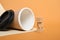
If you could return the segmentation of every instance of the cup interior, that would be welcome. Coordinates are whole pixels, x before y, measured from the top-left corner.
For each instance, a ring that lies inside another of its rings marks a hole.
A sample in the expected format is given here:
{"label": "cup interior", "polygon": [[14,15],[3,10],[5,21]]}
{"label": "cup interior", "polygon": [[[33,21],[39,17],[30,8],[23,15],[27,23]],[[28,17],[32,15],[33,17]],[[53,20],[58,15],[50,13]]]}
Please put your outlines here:
{"label": "cup interior", "polygon": [[22,9],[21,9],[19,13],[18,20],[20,27],[24,30],[31,30],[33,28],[35,20],[33,11],[29,8],[24,8]]}

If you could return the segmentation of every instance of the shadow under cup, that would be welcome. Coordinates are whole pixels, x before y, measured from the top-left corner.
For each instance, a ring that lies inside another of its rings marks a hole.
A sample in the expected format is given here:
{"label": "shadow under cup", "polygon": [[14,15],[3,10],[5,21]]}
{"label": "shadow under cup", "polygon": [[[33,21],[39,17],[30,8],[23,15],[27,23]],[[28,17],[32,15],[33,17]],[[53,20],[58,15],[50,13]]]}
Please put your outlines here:
{"label": "shadow under cup", "polygon": [[28,30],[29,30],[33,29],[35,21],[35,19],[33,11],[29,8],[23,8],[17,13],[15,13],[14,22],[13,20],[12,26],[17,29]]}

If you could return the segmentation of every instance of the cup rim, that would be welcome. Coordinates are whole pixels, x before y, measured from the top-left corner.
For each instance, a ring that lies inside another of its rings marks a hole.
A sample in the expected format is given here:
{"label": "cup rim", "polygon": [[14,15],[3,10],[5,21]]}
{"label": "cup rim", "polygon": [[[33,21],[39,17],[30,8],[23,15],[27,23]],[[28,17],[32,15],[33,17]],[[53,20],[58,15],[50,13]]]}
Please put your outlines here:
{"label": "cup rim", "polygon": [[[19,11],[18,17],[18,21],[19,25],[21,28],[21,29],[25,30],[29,30],[33,29],[33,28],[35,21],[35,17],[33,12],[31,8],[25,7],[23,8]],[[33,14],[34,22],[32,26],[30,27],[32,28],[26,29],[22,26],[20,18],[23,10],[27,9],[31,12],[32,16]]]}

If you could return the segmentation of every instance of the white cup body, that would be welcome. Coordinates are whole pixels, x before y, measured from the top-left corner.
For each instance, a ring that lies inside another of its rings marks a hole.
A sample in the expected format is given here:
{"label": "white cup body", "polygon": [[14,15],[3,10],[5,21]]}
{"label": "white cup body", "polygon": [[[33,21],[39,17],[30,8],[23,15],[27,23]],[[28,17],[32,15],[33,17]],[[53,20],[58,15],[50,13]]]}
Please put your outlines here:
{"label": "white cup body", "polygon": [[25,30],[29,30],[33,29],[35,21],[35,17],[33,12],[30,8],[24,7],[26,8],[23,8],[17,12],[15,13],[14,22],[12,24],[14,28]]}

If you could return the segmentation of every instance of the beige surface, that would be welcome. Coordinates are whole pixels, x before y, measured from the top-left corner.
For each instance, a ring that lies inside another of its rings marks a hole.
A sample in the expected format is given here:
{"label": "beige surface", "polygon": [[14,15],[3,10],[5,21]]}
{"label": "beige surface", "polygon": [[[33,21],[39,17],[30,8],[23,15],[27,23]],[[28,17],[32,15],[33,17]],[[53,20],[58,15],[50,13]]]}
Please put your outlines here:
{"label": "beige surface", "polygon": [[5,36],[17,34],[24,34],[25,33],[37,31],[37,29],[35,27],[34,29],[27,31],[22,31],[14,30],[4,31],[0,31],[0,37],[3,36]]}

